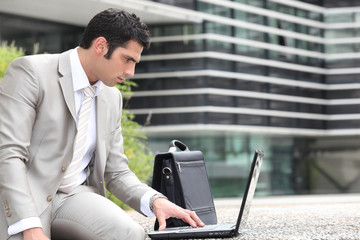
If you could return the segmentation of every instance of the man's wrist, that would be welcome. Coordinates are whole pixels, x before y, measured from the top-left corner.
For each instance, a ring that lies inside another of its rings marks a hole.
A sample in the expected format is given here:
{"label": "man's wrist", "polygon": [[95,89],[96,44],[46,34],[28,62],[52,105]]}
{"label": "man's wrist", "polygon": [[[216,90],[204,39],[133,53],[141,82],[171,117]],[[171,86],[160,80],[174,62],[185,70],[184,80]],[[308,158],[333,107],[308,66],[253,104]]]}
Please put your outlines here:
{"label": "man's wrist", "polygon": [[149,207],[152,212],[154,211],[153,206],[154,201],[159,198],[169,199],[166,197],[166,196],[160,193],[157,193],[153,195],[150,199],[149,203]]}
{"label": "man's wrist", "polygon": [[8,234],[10,235],[14,235],[28,229],[38,227],[42,228],[42,225],[39,217],[30,217],[21,220],[9,226],[8,230]]}

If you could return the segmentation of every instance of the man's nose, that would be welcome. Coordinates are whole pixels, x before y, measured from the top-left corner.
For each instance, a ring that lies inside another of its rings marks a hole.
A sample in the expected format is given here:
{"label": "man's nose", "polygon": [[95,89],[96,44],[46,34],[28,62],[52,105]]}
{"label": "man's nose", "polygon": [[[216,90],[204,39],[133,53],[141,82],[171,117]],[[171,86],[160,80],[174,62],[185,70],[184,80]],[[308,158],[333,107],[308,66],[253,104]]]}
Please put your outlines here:
{"label": "man's nose", "polygon": [[125,73],[126,77],[133,77],[135,72],[135,63],[133,66],[126,68]]}

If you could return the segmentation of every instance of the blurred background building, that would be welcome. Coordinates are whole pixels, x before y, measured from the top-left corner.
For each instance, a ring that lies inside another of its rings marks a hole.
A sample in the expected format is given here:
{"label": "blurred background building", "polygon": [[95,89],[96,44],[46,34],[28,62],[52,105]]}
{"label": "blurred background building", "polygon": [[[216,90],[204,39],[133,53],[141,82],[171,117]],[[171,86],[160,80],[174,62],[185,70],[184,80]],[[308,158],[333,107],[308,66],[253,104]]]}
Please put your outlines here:
{"label": "blurred background building", "polygon": [[262,195],[360,192],[360,16],[360,2],[356,0],[233,0],[159,0],[155,1],[137,0],[54,0],[50,1],[40,0],[0,0],[0,41],[15,41],[16,45],[24,47],[30,55],[36,42],[39,52],[57,53],[77,46],[84,27],[94,14],[109,7],[119,7],[135,13],[150,26],[152,37],[151,50],[145,51],[134,78],[139,84],[127,106],[136,114],[136,121],[145,126],[153,152],[166,151],[171,139],[180,139],[192,149],[204,151],[210,180],[215,197],[225,197],[238,196],[246,178],[251,158],[255,149],[265,150],[265,159],[257,193]]}

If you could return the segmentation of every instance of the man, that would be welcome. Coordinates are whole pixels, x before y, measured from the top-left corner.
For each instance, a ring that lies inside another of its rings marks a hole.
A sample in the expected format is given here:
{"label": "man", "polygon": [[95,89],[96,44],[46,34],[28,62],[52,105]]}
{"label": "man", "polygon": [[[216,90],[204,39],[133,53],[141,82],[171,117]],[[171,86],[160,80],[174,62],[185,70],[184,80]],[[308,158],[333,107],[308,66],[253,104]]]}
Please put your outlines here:
{"label": "man", "polygon": [[135,66],[140,60],[142,50],[149,47],[149,33],[147,27],[136,16],[117,9],[109,9],[96,15],[89,23],[85,30],[78,48],[59,54],[29,56],[17,59],[9,67],[0,87],[0,198],[2,206],[0,210],[0,239],[23,240],[64,239],[145,239],[145,231],[122,210],[106,198],[104,184],[110,192],[136,210],[148,216],[155,214],[159,221],[161,231],[166,227],[165,218],[174,217],[182,219],[194,227],[204,225],[195,213],[178,207],[154,190],[142,183],[138,179],[128,168],[128,162],[123,152],[121,125],[122,98],[120,92],[113,86],[134,75]]}

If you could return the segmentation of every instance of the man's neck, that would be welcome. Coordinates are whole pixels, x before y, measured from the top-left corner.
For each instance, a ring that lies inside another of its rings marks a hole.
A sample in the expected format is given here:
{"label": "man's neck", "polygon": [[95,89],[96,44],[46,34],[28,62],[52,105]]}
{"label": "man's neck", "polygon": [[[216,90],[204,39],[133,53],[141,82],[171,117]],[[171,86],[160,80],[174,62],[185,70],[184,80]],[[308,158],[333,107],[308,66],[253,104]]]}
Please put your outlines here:
{"label": "man's neck", "polygon": [[92,85],[98,81],[98,78],[97,80],[94,74],[93,75],[91,69],[93,69],[93,62],[94,56],[91,56],[91,49],[83,49],[85,48],[78,47],[77,50],[79,57],[79,58],[81,65],[85,72],[88,78],[91,85]]}

